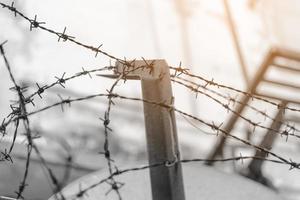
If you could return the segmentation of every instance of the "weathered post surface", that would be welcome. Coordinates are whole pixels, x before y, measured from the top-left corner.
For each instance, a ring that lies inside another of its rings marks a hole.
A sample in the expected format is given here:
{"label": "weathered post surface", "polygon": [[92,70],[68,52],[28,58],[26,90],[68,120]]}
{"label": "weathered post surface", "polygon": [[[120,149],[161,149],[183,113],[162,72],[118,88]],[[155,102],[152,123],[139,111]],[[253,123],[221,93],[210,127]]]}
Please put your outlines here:
{"label": "weathered post surface", "polygon": [[[151,183],[152,189],[152,196],[153,200],[185,200],[181,163],[176,161],[180,159],[180,155],[178,146],[177,131],[174,110],[150,103],[144,102],[144,113],[148,153],[149,165],[166,162],[166,164],[158,167],[150,168]],[[126,66],[121,63],[116,62],[117,73],[127,73],[126,78],[131,79],[140,79],[141,81],[143,99],[150,101],[169,105],[173,106],[174,99],[172,93],[169,68],[167,64],[164,60],[139,60],[131,62],[131,67]]]}

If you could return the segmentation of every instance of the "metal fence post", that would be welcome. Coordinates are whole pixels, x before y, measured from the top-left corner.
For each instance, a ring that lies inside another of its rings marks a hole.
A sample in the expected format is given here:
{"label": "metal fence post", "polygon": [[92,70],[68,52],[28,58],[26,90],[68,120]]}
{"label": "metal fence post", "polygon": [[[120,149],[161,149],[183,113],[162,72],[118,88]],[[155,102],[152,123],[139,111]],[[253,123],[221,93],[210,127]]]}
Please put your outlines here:
{"label": "metal fence post", "polygon": [[[176,162],[180,157],[178,145],[176,122],[174,112],[174,110],[147,103],[144,103],[144,112],[149,165],[159,163],[166,162],[166,164],[158,167],[150,168],[151,183],[152,189],[152,196],[153,200],[183,200],[185,199],[181,165],[181,162]],[[142,60],[131,63],[137,70],[127,69],[131,71],[126,78],[133,79],[137,79],[137,76],[141,81],[143,99],[150,101],[173,105],[173,99],[169,68],[167,64],[164,60]],[[116,63],[117,71],[122,72],[127,67],[120,63]],[[167,165],[168,161],[169,162],[174,164]]]}

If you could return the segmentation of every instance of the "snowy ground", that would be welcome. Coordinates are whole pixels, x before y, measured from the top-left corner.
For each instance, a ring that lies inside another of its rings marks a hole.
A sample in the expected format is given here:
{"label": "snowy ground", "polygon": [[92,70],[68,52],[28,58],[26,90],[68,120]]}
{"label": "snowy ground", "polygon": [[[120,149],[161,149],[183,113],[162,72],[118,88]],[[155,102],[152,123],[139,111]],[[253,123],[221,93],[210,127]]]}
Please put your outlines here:
{"label": "snowy ground", "polygon": [[[185,187],[186,200],[195,200],[199,199],[214,200],[218,199],[227,200],[239,200],[241,199],[246,200],[250,199],[263,200],[267,199],[278,200],[282,200],[285,198],[271,190],[245,178],[232,174],[226,174],[209,167],[198,164],[183,164],[183,172]],[[121,193],[124,199],[137,200],[151,200],[151,189],[149,175],[149,171],[147,170],[132,173],[128,173],[116,178],[116,180],[121,182],[126,183],[120,190]],[[93,184],[106,177],[104,172],[98,172],[82,178],[71,184],[66,188],[63,193],[66,197],[70,197],[79,192],[79,187],[83,189]],[[113,191],[106,195],[106,192],[110,190],[110,185],[104,184],[91,190],[82,198],[86,200],[95,200],[104,197],[109,200],[118,199],[116,195]]]}

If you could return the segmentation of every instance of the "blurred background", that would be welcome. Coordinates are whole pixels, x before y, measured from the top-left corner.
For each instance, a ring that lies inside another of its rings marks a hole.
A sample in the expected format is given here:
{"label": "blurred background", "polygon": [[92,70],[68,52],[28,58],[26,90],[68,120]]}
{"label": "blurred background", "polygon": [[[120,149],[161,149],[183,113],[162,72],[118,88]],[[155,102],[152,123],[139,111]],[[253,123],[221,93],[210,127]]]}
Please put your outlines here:
{"label": "blurred background", "polygon": [[[101,48],[115,56],[129,60],[143,57],[147,59],[165,59],[170,66],[178,67],[181,61],[182,67],[189,68],[191,73],[200,75],[208,79],[243,90],[247,91],[247,79],[252,80],[263,59],[270,48],[278,46],[300,52],[300,2],[296,0],[227,0],[232,21],[228,17],[223,0],[70,0],[60,1],[16,0],[14,5],[31,19],[37,14],[37,21],[46,22],[46,27],[62,32],[66,26],[66,32],[81,42],[95,46],[103,44]],[[103,118],[107,103],[106,97],[73,104],[70,108],[65,107],[63,113],[60,107],[54,108],[31,118],[32,129],[42,137],[36,141],[49,164],[65,185],[84,175],[106,167],[105,159],[97,153],[103,149],[103,123],[99,118]],[[43,85],[55,82],[55,76],[60,77],[65,71],[67,76],[80,72],[83,67],[87,70],[110,65],[110,60],[100,54],[95,58],[94,54],[69,42],[57,42],[57,37],[36,29],[30,31],[29,24],[19,17],[14,17],[12,13],[5,9],[0,9],[0,42],[7,40],[6,52],[17,80],[24,85],[29,86],[28,93],[37,90],[36,83]],[[114,160],[121,166],[136,164],[147,163],[147,158],[142,104],[128,101],[116,100],[116,105],[112,107],[110,146]],[[213,148],[217,138],[208,134],[213,131],[198,123],[196,128],[182,116],[178,114],[177,119],[179,139],[183,158],[206,157]],[[57,94],[65,98],[85,96],[89,94],[105,92],[114,81],[94,76],[92,78],[84,77],[67,82],[66,89],[58,86],[51,88],[41,99],[37,98],[35,107],[29,105],[29,110],[34,110],[61,100]],[[229,115],[227,111],[207,97],[199,95],[196,99],[195,94],[174,83],[173,88],[176,107],[208,121],[214,121],[217,125],[225,121]],[[26,155],[25,137],[20,134],[13,152],[14,163],[0,163],[0,195],[13,197],[23,175]],[[266,163],[264,173],[287,199],[300,199],[300,178],[299,171],[289,171],[287,166]],[[29,179],[25,194],[28,199],[46,199],[51,196],[50,180],[38,159],[33,155]],[[0,119],[7,117],[11,110],[10,103],[16,96],[8,89],[13,86],[3,62],[0,61]],[[291,139],[287,144],[284,138],[278,138],[272,150],[299,162],[300,141]],[[139,81],[130,81],[118,85],[117,92],[124,95],[141,97],[141,90]],[[230,156],[255,152],[251,149],[237,146],[233,140],[224,152]],[[257,107],[274,116],[277,108],[258,102],[251,102]],[[230,162],[217,167],[228,172],[238,171],[242,166]],[[246,115],[268,126],[271,122],[256,113],[246,111]],[[240,120],[234,132],[241,135],[249,129],[249,125]],[[7,148],[13,138],[11,134],[0,139],[0,150]],[[300,94],[291,90],[286,90],[280,95],[299,100]],[[253,141],[258,141],[263,137],[264,130],[257,130]],[[286,113],[295,119],[293,123],[297,126],[299,121],[299,113]],[[66,172],[65,168],[72,156],[72,168]],[[296,76],[292,81],[299,83],[300,79]],[[280,77],[282,73],[274,72],[275,76]],[[224,94],[237,95],[224,90]],[[12,1],[0,0],[10,5]],[[284,79],[292,79],[287,74]]]}

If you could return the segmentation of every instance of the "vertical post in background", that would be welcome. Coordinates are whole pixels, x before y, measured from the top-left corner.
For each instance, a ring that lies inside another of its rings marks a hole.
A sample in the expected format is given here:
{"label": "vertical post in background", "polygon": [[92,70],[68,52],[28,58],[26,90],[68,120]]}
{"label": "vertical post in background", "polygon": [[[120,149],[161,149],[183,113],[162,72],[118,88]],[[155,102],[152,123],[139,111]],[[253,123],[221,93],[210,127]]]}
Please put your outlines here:
{"label": "vertical post in background", "polygon": [[[282,109],[287,106],[287,102],[283,101],[281,104],[283,108],[280,108],[277,112],[277,113],[273,122],[271,125],[271,130],[268,131],[264,137],[260,144],[260,147],[270,150],[272,147],[278,135],[274,130],[275,130],[279,131],[281,126],[282,126],[282,123],[284,112],[286,110]],[[253,179],[259,179],[262,175],[262,166],[264,161],[262,160],[254,160],[256,159],[252,160],[248,167],[249,171],[249,177]],[[255,157],[265,158],[267,157],[267,153],[257,150],[255,154]]]}
{"label": "vertical post in background", "polygon": [[[179,24],[179,28],[181,39],[180,37],[183,60],[183,65],[188,67],[192,72],[194,72],[192,58],[192,51],[189,30],[189,17],[190,13],[188,8],[189,4],[190,3],[186,0],[174,0],[175,8],[175,10],[178,16]],[[197,101],[195,101],[194,96],[189,96],[189,101],[191,112],[194,116],[198,114]],[[190,77],[190,81],[195,81],[194,78]]]}
{"label": "vertical post in background", "polygon": [[[149,165],[166,162],[166,165],[150,168],[152,195],[153,200],[185,200],[181,163],[177,162],[180,158],[180,154],[178,144],[176,122],[174,112],[174,110],[156,105],[144,102],[144,112],[149,163]],[[139,78],[141,80],[143,99],[148,101],[166,104],[172,106],[174,101],[171,84],[169,68],[167,64],[164,60],[142,60],[138,61],[135,61],[131,64],[138,70],[129,69],[131,72],[125,77],[129,79],[135,79]],[[119,72],[123,72],[126,67],[120,63],[116,63],[118,73]]]}
{"label": "vertical post in background", "polygon": [[230,32],[232,36],[234,47],[235,48],[238,59],[240,66],[242,69],[242,73],[247,87],[249,87],[250,81],[249,76],[247,72],[247,68],[244,57],[242,51],[238,35],[236,28],[231,12],[228,0],[223,0],[224,7],[227,20]]}

